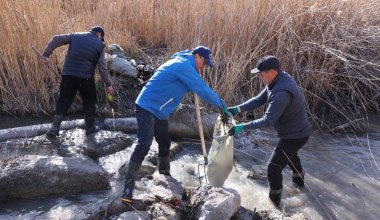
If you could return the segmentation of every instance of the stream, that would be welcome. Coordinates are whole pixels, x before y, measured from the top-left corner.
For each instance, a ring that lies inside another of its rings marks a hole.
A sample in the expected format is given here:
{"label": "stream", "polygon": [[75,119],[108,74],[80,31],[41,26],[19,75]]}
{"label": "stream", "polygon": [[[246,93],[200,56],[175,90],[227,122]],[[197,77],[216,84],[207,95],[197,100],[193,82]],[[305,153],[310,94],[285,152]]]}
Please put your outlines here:
{"label": "stream", "polygon": [[[282,204],[280,208],[283,213],[302,213],[308,219],[378,219],[380,215],[380,131],[375,131],[359,136],[349,134],[313,134],[306,145],[298,152],[305,171],[305,188],[299,189],[291,184],[291,170],[287,167],[283,172],[283,182],[284,188]],[[107,190],[55,197],[7,201],[0,204],[0,219],[86,219],[91,212],[96,212],[102,205],[107,204],[114,198],[118,197],[122,188],[122,180],[117,178],[118,169],[128,160],[134,146],[127,149],[99,159],[98,163],[111,174],[111,189]],[[268,191],[268,183],[266,177],[266,165],[277,140],[272,129],[246,132],[235,139],[234,166],[224,186],[238,191],[241,196],[242,207],[249,210],[267,210],[275,208],[267,197]],[[197,140],[183,139],[175,141],[182,144],[184,150],[174,156],[171,163],[171,175],[186,186],[196,186],[200,184],[206,184],[202,164],[198,172],[198,163],[203,160],[201,146]],[[0,150],[2,159],[16,154],[3,146]],[[107,135],[111,136],[118,132],[102,131],[102,137]],[[21,148],[18,154],[31,154],[34,152],[25,152]],[[208,151],[212,142],[207,142]],[[43,152],[49,155],[53,152]]]}

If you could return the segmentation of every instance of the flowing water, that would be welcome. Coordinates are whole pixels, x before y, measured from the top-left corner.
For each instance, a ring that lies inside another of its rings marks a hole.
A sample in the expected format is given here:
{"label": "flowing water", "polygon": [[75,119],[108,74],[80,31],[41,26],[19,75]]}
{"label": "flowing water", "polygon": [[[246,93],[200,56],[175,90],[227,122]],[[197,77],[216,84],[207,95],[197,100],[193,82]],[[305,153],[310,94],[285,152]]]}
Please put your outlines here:
{"label": "flowing water", "polygon": [[[333,135],[313,134],[308,143],[300,150],[299,154],[306,173],[305,179],[306,186],[302,190],[291,185],[291,173],[288,167],[283,172],[283,179],[284,189],[281,210],[285,213],[303,213],[307,219],[379,219],[380,213],[380,167],[380,132],[373,132],[362,136],[348,135]],[[78,195],[70,195],[62,197],[9,201],[0,204],[0,219],[82,219],[87,217],[90,212],[95,212],[103,205],[107,204],[121,193],[122,180],[116,178],[118,170],[128,159],[131,153],[131,148],[100,159],[99,164],[112,174],[111,189],[103,191],[85,193]],[[266,171],[267,161],[277,140],[272,130],[265,130],[242,134],[235,142],[234,159],[234,167],[224,186],[238,191],[241,196],[242,206],[250,210],[266,210],[275,208],[267,198],[268,190],[268,183],[266,179]],[[198,161],[203,162],[201,147],[199,143],[181,141],[185,149],[175,156],[171,162],[172,176],[180,181],[186,186],[196,186],[200,184],[206,184],[202,164],[198,172]]]}
{"label": "flowing water", "polygon": [[[291,171],[287,167],[283,172],[283,181],[284,189],[281,210],[286,213],[303,213],[306,218],[311,219],[378,219],[380,215],[380,202],[379,198],[380,192],[380,133],[371,133],[362,137],[337,135],[313,135],[309,141],[299,153],[300,158],[306,172],[305,180],[306,186],[302,190],[291,184]],[[243,136],[235,143],[234,160],[234,167],[223,187],[236,189],[242,197],[242,206],[251,210],[266,210],[274,207],[267,197],[268,193],[268,183],[266,179],[266,171],[267,161],[277,140],[272,138],[273,131],[262,131]],[[188,148],[178,156],[176,160],[172,163],[176,174],[183,183],[194,186],[199,184],[197,176],[197,162],[199,151],[199,145],[193,148]]]}

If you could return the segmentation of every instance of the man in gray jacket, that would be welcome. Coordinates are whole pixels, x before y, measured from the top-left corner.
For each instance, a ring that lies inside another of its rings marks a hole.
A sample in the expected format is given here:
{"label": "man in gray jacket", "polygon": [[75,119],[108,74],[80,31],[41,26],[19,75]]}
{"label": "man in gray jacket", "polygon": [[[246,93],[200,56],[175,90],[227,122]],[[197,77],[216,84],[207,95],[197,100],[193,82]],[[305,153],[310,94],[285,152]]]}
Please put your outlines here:
{"label": "man in gray jacket", "polygon": [[92,134],[100,129],[94,125],[96,106],[96,89],[94,77],[95,67],[97,66],[103,81],[106,85],[107,94],[113,94],[113,88],[108,73],[105,60],[104,43],[104,31],[102,27],[98,26],[94,26],[87,32],[79,32],[68,34],[57,35],[53,37],[44,50],[43,55],[42,62],[46,64],[49,62],[49,58],[53,51],[58,47],[69,44],[69,46],[62,73],[62,79],[60,85],[60,96],[54,112],[54,119],[50,129],[47,133],[48,136],[55,136],[59,135],[59,130],[63,117],[68,111],[78,91],[82,99],[86,130],[86,134]]}
{"label": "man in gray jacket", "polygon": [[300,187],[304,187],[304,172],[301,165],[300,159],[297,154],[298,150],[303,147],[306,143],[311,133],[312,127],[307,116],[305,99],[301,90],[293,78],[287,73],[281,70],[280,63],[276,57],[268,55],[262,58],[258,62],[256,68],[251,71],[252,74],[258,74],[267,86],[257,95],[244,103],[227,109],[234,115],[238,113],[255,109],[264,104],[269,104],[263,117],[250,122],[236,125],[230,128],[228,132],[231,136],[236,135],[247,129],[255,129],[274,126],[280,139],[270,158],[267,169],[267,175],[270,187],[269,197],[276,205],[280,204],[282,189],[282,171],[286,165],[289,165],[293,173],[292,179],[294,184]]}

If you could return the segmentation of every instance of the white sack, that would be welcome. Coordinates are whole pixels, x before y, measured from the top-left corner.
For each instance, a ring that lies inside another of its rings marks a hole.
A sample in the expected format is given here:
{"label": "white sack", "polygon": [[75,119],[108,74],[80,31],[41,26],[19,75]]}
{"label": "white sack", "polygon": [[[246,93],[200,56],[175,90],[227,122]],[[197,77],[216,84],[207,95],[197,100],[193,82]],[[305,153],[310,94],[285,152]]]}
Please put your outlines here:
{"label": "white sack", "polygon": [[210,185],[217,187],[222,187],[225,181],[232,170],[233,164],[233,152],[234,140],[233,136],[229,136],[227,132],[229,128],[221,122],[220,118],[219,116],[216,122],[214,130],[213,139],[210,151],[208,157],[209,162],[207,168],[207,175]]}

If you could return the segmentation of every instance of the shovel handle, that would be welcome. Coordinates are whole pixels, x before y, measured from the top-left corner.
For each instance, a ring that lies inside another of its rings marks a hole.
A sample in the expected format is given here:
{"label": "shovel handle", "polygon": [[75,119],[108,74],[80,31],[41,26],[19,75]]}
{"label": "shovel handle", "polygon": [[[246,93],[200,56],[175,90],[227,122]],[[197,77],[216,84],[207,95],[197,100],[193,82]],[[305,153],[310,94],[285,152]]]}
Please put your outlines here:
{"label": "shovel handle", "polygon": [[197,119],[198,123],[199,133],[201,141],[202,151],[204,159],[205,166],[206,165],[208,164],[207,153],[205,143],[203,129],[201,115],[200,113],[199,100],[198,96],[195,94],[194,94],[196,110]]}

